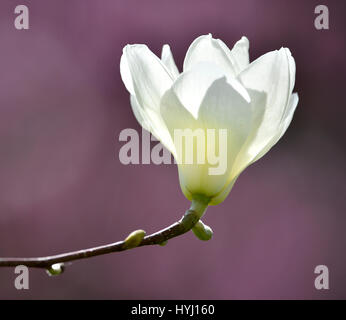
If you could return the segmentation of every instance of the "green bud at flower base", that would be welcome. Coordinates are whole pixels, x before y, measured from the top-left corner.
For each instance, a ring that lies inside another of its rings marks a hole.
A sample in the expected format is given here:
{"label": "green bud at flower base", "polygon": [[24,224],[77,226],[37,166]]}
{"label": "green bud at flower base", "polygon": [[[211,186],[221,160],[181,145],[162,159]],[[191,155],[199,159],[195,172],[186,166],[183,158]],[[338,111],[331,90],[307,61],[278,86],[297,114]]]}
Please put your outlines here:
{"label": "green bud at flower base", "polygon": [[213,235],[213,232],[211,228],[203,223],[202,221],[198,221],[194,227],[192,229],[193,232],[198,239],[205,241],[207,241],[211,239]]}

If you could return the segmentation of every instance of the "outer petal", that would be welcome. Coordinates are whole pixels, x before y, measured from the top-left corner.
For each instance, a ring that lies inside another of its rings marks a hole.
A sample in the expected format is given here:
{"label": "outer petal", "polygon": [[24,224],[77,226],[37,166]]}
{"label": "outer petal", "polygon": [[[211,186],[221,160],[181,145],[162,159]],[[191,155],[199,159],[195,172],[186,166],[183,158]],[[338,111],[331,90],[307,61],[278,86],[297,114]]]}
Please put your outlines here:
{"label": "outer petal", "polygon": [[134,90],[132,77],[130,68],[128,64],[128,60],[125,53],[126,46],[123,50],[123,53],[120,60],[120,71],[121,77],[126,88],[131,95],[135,96],[135,92]]}
{"label": "outer petal", "polygon": [[148,117],[141,106],[139,104],[135,96],[134,95],[130,95],[130,103],[135,117],[141,126],[148,131],[152,131],[152,129]]}
{"label": "outer petal", "polygon": [[[290,79],[290,90],[289,88],[290,95],[293,91],[293,90],[295,83],[296,67],[294,59],[291,54],[290,50],[286,48],[286,51],[288,60]],[[286,106],[285,111],[283,115],[283,117],[286,116],[287,113],[289,108],[290,101],[289,100]],[[290,98],[291,100],[291,95]]]}
{"label": "outer petal", "polygon": [[286,113],[284,117],[282,123],[281,121],[280,131],[278,139],[279,140],[286,131],[291,122],[295,111],[299,101],[299,98],[297,93],[293,93],[290,98],[287,109],[286,108]]}
{"label": "outer petal", "polygon": [[277,133],[268,143],[261,151],[252,161],[252,163],[258,160],[259,159],[269,151],[280,139],[286,131],[292,119],[299,100],[298,95],[297,93],[293,93],[290,98],[286,111],[286,113],[281,122]]}
{"label": "outer petal", "polygon": [[168,44],[165,44],[162,49],[161,58],[161,60],[166,67],[169,71],[173,79],[176,79],[179,75],[179,71],[175,63],[172,53]]}
{"label": "outer petal", "polygon": [[[165,91],[171,87],[173,80],[171,76],[158,57],[153,54],[146,45],[128,45],[124,48],[121,63],[121,75],[124,82],[130,93],[135,95],[140,105],[144,108],[146,107],[150,109],[158,110],[159,106],[160,100]],[[132,87],[131,84],[131,79],[132,81]]]}
{"label": "outer petal", "polygon": [[174,152],[174,147],[167,129],[160,114],[160,100],[166,90],[170,88],[173,82],[171,75],[158,57],[153,54],[145,45],[127,45],[123,51],[120,67],[121,75],[126,87],[132,96],[135,96],[136,100],[132,98],[132,107],[137,118],[142,125],[145,119],[145,128],[150,127],[150,131],[172,152]]}
{"label": "outer petal", "polygon": [[[252,113],[251,104],[234,88],[223,78],[214,81],[205,94],[198,112],[197,119],[190,113],[179,98],[179,96],[173,88],[166,92],[161,103],[161,113],[173,138],[175,129],[190,129],[194,130],[198,129],[202,129],[207,137],[207,129],[216,129],[216,147],[219,143],[218,136],[218,129],[227,129],[227,146],[220,146],[220,149],[227,150],[226,169],[224,173],[219,175],[209,175],[209,168],[214,167],[207,162],[208,157],[205,164],[196,164],[196,158],[194,164],[178,164],[181,188],[186,196],[190,199],[192,194],[200,193],[212,197],[218,194],[225,188],[230,181],[230,174],[235,157],[241,148],[250,130]],[[176,148],[177,154],[180,148]],[[209,144],[205,149],[209,148]]]}
{"label": "outer petal", "polygon": [[249,65],[239,76],[239,78],[245,87],[254,91],[266,93],[266,103],[263,118],[259,127],[255,135],[249,143],[246,152],[248,156],[241,161],[248,163],[243,163],[238,167],[245,167],[255,159],[268,144],[277,135],[280,130],[280,125],[285,114],[286,110],[294,83],[295,73],[294,61],[290,54],[289,50],[283,48],[278,51],[273,51],[262,56]]}
{"label": "outer petal", "polygon": [[209,205],[216,205],[222,202],[223,202],[230,192],[234,185],[238,177],[238,176],[232,179],[231,180],[221,192],[214,197],[213,198],[210,203]]}
{"label": "outer petal", "polygon": [[193,41],[188,50],[184,62],[184,66],[183,68],[184,72],[190,69],[200,62],[208,62],[216,64],[223,70],[227,76],[235,76],[236,74],[235,70],[229,58],[229,49],[221,40],[217,39],[213,39],[211,34],[205,35],[199,37]]}

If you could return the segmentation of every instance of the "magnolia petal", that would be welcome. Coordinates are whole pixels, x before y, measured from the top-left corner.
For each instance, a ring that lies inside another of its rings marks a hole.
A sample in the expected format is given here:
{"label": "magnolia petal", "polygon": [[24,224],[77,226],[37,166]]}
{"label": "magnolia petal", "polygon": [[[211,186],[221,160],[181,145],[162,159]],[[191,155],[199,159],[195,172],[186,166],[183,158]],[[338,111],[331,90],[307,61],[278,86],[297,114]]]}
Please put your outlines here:
{"label": "magnolia petal", "polygon": [[130,95],[130,103],[135,117],[141,126],[148,131],[152,131],[150,123],[147,116],[145,112],[141,107],[138,102],[135,96],[134,95]]}
{"label": "magnolia petal", "polygon": [[[171,89],[166,92],[161,101],[161,114],[169,130],[172,140],[174,141],[175,130],[182,130],[189,129],[194,130],[199,128],[199,125],[197,121],[191,114],[182,104],[173,89]],[[177,147],[177,141],[175,141],[175,146],[176,154],[174,155],[175,159],[178,164],[179,180],[182,191],[188,200],[192,200],[193,195],[193,191],[188,184],[190,177],[191,176],[187,177],[185,170],[182,170],[183,166],[179,161],[182,157],[182,155]],[[200,180],[199,174],[191,171],[192,179],[197,179],[196,182]],[[204,167],[199,165],[200,172],[204,171]]]}
{"label": "magnolia petal", "polygon": [[240,40],[236,42],[236,43],[230,52],[230,58],[232,62],[234,68],[236,72],[236,74],[238,74],[246,68],[249,64],[249,41],[244,35]]}
{"label": "magnolia petal", "polygon": [[187,52],[184,60],[184,64],[183,68],[184,72],[190,69],[200,62],[209,62],[218,65],[224,72],[228,76],[235,76],[236,73],[232,64],[229,58],[227,50],[229,51],[228,47],[219,39],[213,39],[211,34],[201,36],[194,40],[190,46]]}
{"label": "magnolia petal", "polygon": [[291,94],[292,80],[295,76],[294,72],[295,68],[293,68],[294,60],[290,58],[290,53],[288,49],[283,48],[278,51],[270,52],[262,56],[250,64],[239,76],[240,80],[246,88],[266,94],[266,103],[263,117],[261,124],[251,142],[247,151],[251,156],[253,160],[279,131],[282,119]]}
{"label": "magnolia petal", "polygon": [[281,138],[286,131],[291,122],[294,113],[296,108],[299,101],[298,95],[297,93],[293,93],[290,98],[290,100],[288,104],[287,112],[285,116],[282,120],[280,124],[279,129],[277,133],[261,151],[252,161],[252,163],[256,161],[266,154]]}
{"label": "magnolia petal", "polygon": [[132,78],[131,72],[128,63],[128,61],[125,54],[124,53],[125,47],[123,50],[123,53],[120,60],[120,71],[121,77],[126,88],[130,94],[134,96],[135,94]]}
{"label": "magnolia petal", "polygon": [[233,166],[232,173],[230,179],[232,180],[242,172],[251,162],[253,160],[254,156],[249,150],[258,131],[261,125],[264,116],[266,104],[266,100],[267,96],[264,92],[259,92],[249,89],[248,88],[248,92],[251,98],[252,117],[247,120],[251,123],[251,128],[249,134],[238,155]]}
{"label": "magnolia petal", "polygon": [[212,199],[209,205],[216,205],[224,201],[225,199],[228,195],[232,189],[238,177],[237,175],[236,177],[231,180],[225,187],[221,192],[214,197]]}
{"label": "magnolia petal", "polygon": [[172,141],[168,131],[160,114],[150,109],[143,109],[139,104],[135,96],[130,95],[130,101],[132,109],[134,113],[135,117],[141,126],[146,130],[152,133],[153,136],[158,140],[175,156],[175,149]]}
{"label": "magnolia petal", "polygon": [[286,113],[281,124],[281,128],[278,141],[286,131],[291,122],[295,111],[299,101],[299,97],[297,93],[293,93],[290,98],[290,99]]}
{"label": "magnolia petal", "polygon": [[145,45],[127,45],[124,49],[120,68],[122,78],[130,94],[137,99],[132,98],[132,107],[135,111],[135,115],[141,125],[145,122],[144,127],[149,128],[152,133],[165,145],[167,149],[174,153],[174,147],[167,129],[160,114],[160,100],[165,91],[171,87],[173,80],[171,76],[159,58],[152,53]]}
{"label": "magnolia petal", "polygon": [[[251,120],[253,116],[253,109],[250,99],[245,98],[239,91],[238,86],[233,86],[223,78],[215,81],[207,92],[200,107],[198,119],[199,123],[207,124],[209,128],[224,129],[228,129],[227,154],[227,170],[223,176],[205,176],[203,184],[207,185],[214,190],[220,190],[229,184],[232,177],[233,166],[236,158],[251,131],[252,124]],[[218,188],[221,184],[222,180],[222,188]],[[210,148],[210,141],[208,146]]]}
{"label": "magnolia petal", "polygon": [[[208,90],[216,79],[226,78],[222,70],[216,65],[206,62],[200,62],[187,71],[181,74],[173,84],[172,88],[181,103],[191,114],[196,119],[197,119],[200,107],[205,96]],[[227,81],[234,90],[248,102],[250,101],[250,97],[245,89],[237,79],[233,78],[227,78]]]}
{"label": "magnolia petal", "polygon": [[[127,82],[126,86],[129,87],[128,91],[132,94],[131,90],[133,87],[133,90],[139,103],[143,108],[147,108],[155,110],[159,109],[160,100],[165,91],[171,87],[173,80],[171,76],[159,58],[150,51],[146,45],[127,45],[123,51],[121,74],[124,82]],[[132,87],[129,83],[129,79],[132,79]]]}
{"label": "magnolia petal", "polygon": [[[290,50],[287,48],[285,48],[288,60],[289,67],[290,83],[290,87],[289,91],[290,97],[291,99],[291,94],[293,91],[293,90],[295,83],[296,67],[294,59],[291,54]],[[283,117],[287,114],[288,110],[287,109],[289,105],[289,100],[286,106],[285,111],[282,116]]]}
{"label": "magnolia petal", "polygon": [[161,58],[161,60],[166,67],[169,71],[173,79],[176,79],[179,75],[179,71],[175,63],[172,53],[168,44],[165,44],[162,49]]}
{"label": "magnolia petal", "polygon": [[246,37],[242,37],[234,46],[231,51],[225,43],[218,39],[216,40],[222,49],[223,49],[232,65],[234,72],[235,75],[237,75],[246,68],[249,64],[249,55],[248,51],[249,47],[249,42],[247,38]]}
{"label": "magnolia petal", "polygon": [[[168,90],[162,99],[161,104],[161,113],[174,141],[174,130],[179,129],[181,130],[190,129],[195,132],[202,129],[206,138],[208,129],[216,129],[215,135],[216,140],[211,149],[209,143],[205,148],[205,164],[196,164],[196,157],[193,164],[178,163],[180,181],[183,191],[188,199],[191,195],[199,193],[209,197],[212,197],[222,191],[229,179],[235,157],[241,148],[249,132],[251,124],[248,120],[251,116],[252,109],[250,103],[234,88],[227,82],[225,78],[214,80],[202,101],[197,118],[192,115],[182,103],[177,94],[174,88]],[[216,150],[213,147],[219,146],[219,129],[227,129],[227,146],[220,145],[220,149],[227,150],[224,161],[225,166],[224,171],[216,175],[211,175],[209,169],[216,166],[208,163],[209,157],[208,152]],[[180,150],[175,140],[176,154],[184,160],[184,155],[180,154],[185,150]],[[200,150],[195,150],[195,155],[201,152]]]}

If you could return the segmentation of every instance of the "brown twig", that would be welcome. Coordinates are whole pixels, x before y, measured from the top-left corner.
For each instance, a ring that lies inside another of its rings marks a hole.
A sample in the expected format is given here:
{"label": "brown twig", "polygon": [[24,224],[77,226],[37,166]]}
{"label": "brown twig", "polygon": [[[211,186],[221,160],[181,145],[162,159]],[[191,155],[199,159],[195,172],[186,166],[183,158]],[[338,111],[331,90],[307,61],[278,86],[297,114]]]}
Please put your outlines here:
{"label": "brown twig", "polygon": [[[52,265],[59,263],[63,263],[81,259],[84,259],[101,255],[132,249],[134,246],[129,246],[126,238],[125,240],[92,248],[85,249],[56,255],[43,257],[17,258],[0,258],[0,267],[14,267],[18,265],[24,265],[28,267],[50,269]],[[191,209],[188,209],[182,219],[166,228],[138,240],[141,241],[135,247],[150,245],[162,245],[168,240],[183,234],[192,229],[199,220],[202,215]]]}

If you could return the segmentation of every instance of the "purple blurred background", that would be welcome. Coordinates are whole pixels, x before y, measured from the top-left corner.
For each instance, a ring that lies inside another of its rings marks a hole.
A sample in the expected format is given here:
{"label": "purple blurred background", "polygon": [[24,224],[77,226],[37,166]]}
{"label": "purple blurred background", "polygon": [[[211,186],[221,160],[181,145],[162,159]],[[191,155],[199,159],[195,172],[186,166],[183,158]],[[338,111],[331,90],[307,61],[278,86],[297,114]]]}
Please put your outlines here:
{"label": "purple blurred background", "polygon": [[[330,9],[330,30],[317,31],[314,26],[314,8],[321,1],[245,0],[239,1],[97,0],[36,0],[24,1],[1,0],[0,8],[0,256],[36,256],[52,254],[94,246],[119,240],[135,229],[142,228],[148,232],[153,232],[179,219],[189,204],[180,191],[176,167],[172,165],[122,165],[117,156],[122,143],[118,141],[120,130],[127,128],[140,129],[131,111],[127,92],[120,78],[119,62],[123,46],[129,43],[145,43],[158,55],[164,43],[170,43],[180,71],[185,53],[191,41],[201,34],[211,33],[231,46],[244,34],[250,39],[250,60],[285,45],[291,49],[297,65],[296,87],[300,100],[293,122],[285,136],[266,156],[243,173],[226,201],[218,206],[209,208],[204,220],[214,229],[214,238],[208,242],[200,242],[191,233],[170,241],[166,247],[153,246],[76,262],[62,276],[51,278],[42,270],[30,270],[30,290],[16,290],[13,284],[15,277],[12,267],[0,269],[0,299],[237,299],[346,299],[345,132],[345,101],[346,3],[341,1],[323,1]],[[14,29],[14,7],[25,3],[30,9],[30,30]],[[320,264],[327,265],[330,273],[330,290],[315,290],[314,285],[314,267]]]}

